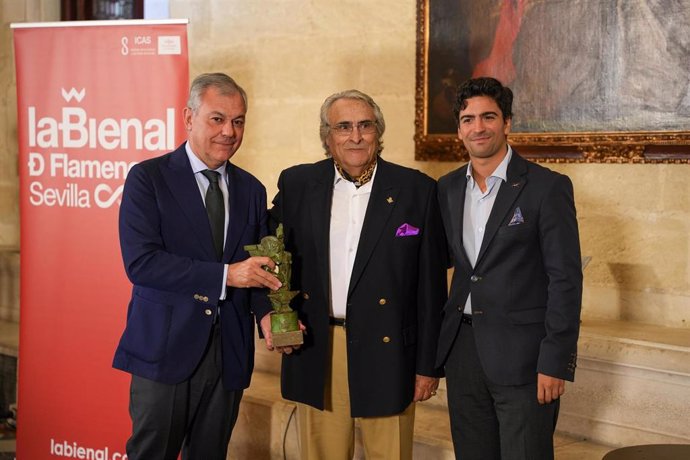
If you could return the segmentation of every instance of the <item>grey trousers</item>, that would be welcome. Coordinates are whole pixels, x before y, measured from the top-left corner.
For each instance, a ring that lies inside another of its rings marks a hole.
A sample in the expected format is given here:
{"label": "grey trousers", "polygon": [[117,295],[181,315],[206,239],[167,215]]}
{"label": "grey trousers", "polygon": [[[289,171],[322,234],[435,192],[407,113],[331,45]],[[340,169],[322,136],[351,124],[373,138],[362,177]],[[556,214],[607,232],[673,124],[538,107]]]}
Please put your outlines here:
{"label": "grey trousers", "polygon": [[452,437],[456,458],[463,460],[554,460],[553,435],[557,420],[559,404],[558,400],[550,404],[540,405],[537,400],[536,375],[535,370],[535,382],[526,385],[512,386],[497,385],[489,382],[484,373],[477,353],[472,325],[462,323],[460,329],[445,366]]}
{"label": "grey trousers", "polygon": [[213,329],[204,357],[190,379],[175,385],[164,384],[132,375],[129,410],[133,425],[133,432],[126,444],[128,460],[176,460],[181,450],[183,460],[225,460],[229,441],[238,414],[242,391],[226,391],[222,385],[222,369],[220,328],[217,324]]}

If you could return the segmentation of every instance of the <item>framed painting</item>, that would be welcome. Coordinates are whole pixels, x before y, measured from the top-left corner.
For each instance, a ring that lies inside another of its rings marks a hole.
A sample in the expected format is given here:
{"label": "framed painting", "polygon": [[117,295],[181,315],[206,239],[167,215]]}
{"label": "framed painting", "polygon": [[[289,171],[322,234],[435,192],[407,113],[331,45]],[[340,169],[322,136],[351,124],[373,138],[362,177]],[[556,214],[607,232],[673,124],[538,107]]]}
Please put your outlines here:
{"label": "framed painting", "polygon": [[508,140],[523,156],[540,161],[556,162],[649,163],[690,163],[690,2],[669,0],[571,0],[566,2],[539,0],[492,0],[472,2],[459,0],[417,0],[417,48],[415,146],[416,160],[467,161],[467,155],[456,134],[457,127],[452,110],[457,85],[469,77],[492,76],[514,91],[512,130]]}

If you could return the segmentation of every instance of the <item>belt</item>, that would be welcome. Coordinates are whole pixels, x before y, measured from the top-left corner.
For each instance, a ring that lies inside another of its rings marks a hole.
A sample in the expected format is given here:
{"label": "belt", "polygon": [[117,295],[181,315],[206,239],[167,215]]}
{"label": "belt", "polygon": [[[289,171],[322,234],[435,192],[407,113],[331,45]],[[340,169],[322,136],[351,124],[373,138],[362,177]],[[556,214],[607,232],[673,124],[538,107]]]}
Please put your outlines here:
{"label": "belt", "polygon": [[473,318],[472,320],[472,315],[464,314],[462,314],[461,319],[461,323],[467,324],[471,326],[472,326]]}
{"label": "belt", "polygon": [[330,325],[339,326],[345,328],[346,326],[346,320],[345,318],[341,318],[329,317],[329,323]]}

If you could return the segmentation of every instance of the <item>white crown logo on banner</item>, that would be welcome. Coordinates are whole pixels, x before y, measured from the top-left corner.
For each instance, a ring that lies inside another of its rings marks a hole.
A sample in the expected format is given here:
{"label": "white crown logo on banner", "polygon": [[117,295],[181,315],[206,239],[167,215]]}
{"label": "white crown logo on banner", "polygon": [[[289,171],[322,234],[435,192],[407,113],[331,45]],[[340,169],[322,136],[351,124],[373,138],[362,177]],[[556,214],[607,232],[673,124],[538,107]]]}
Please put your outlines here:
{"label": "white crown logo on banner", "polygon": [[69,102],[73,98],[77,100],[77,102],[81,102],[84,97],[86,92],[85,88],[82,88],[81,91],[77,91],[74,87],[67,91],[63,88],[61,88],[61,93],[66,102]]}

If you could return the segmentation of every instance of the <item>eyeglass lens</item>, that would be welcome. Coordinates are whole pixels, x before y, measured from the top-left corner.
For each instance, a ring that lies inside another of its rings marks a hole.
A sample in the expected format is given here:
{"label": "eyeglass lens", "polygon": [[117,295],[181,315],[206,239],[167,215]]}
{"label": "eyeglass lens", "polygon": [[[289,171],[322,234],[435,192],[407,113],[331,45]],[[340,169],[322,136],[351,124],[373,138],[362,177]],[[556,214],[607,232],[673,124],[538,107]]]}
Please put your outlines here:
{"label": "eyeglass lens", "polygon": [[[373,133],[376,129],[375,122],[370,120],[365,120],[357,123],[356,125],[360,133],[365,134]],[[342,123],[336,124],[333,128],[337,133],[342,134],[349,134],[354,130],[354,125],[350,122],[344,122]]]}

